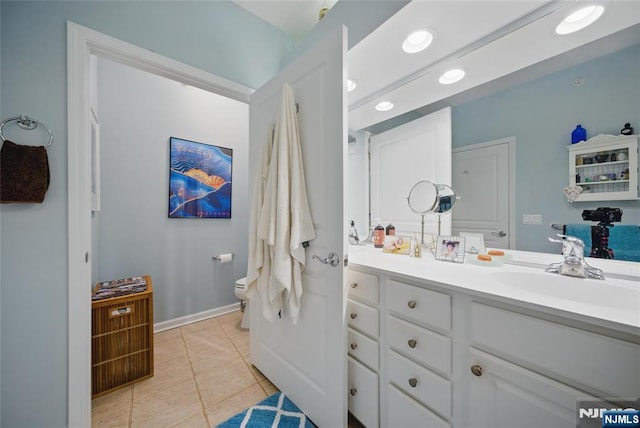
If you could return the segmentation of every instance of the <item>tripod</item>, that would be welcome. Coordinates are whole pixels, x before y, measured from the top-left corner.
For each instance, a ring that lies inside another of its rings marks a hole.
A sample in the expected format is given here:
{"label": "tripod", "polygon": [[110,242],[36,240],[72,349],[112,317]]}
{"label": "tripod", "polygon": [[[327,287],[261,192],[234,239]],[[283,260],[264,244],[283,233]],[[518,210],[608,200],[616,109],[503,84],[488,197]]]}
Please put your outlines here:
{"label": "tripod", "polygon": [[609,234],[609,227],[615,226],[609,222],[602,221],[596,226],[591,226],[592,236],[592,248],[590,253],[590,257],[609,259],[614,259],[614,253],[613,249],[608,248]]}

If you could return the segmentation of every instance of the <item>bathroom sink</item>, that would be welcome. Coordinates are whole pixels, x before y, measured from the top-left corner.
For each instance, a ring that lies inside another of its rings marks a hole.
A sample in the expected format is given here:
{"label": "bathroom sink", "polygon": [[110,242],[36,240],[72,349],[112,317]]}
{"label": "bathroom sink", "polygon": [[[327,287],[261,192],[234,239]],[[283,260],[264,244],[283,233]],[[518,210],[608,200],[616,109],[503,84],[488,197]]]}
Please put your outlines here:
{"label": "bathroom sink", "polygon": [[607,281],[566,276],[552,273],[542,272],[500,271],[492,273],[492,278],[499,283],[522,292],[552,299],[558,299],[609,308],[640,311],[640,287],[631,283],[627,286],[615,283],[611,280]]}

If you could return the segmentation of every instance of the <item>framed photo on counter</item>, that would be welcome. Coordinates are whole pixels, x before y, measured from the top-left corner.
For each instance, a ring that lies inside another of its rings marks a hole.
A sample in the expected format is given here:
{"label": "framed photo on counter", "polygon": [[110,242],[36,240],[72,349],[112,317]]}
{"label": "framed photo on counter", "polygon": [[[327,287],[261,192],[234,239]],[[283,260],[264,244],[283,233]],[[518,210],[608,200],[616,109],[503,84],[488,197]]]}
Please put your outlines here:
{"label": "framed photo on counter", "polygon": [[465,238],[457,236],[438,236],[436,244],[436,248],[435,259],[437,260],[454,262],[463,264],[465,255]]}

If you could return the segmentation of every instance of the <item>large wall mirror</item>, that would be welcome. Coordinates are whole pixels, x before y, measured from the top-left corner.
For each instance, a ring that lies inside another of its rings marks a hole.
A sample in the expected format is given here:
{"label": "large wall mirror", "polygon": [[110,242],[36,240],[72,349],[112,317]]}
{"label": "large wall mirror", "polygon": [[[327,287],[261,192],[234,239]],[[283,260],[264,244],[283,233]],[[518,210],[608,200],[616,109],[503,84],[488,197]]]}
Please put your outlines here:
{"label": "large wall mirror", "polygon": [[[473,155],[475,149],[494,154],[498,162],[504,155],[512,171],[507,170],[493,201],[483,214],[500,201],[508,200],[506,207],[511,223],[510,228],[493,230],[495,240],[506,239],[508,247],[521,250],[557,253],[560,249],[546,239],[558,232],[551,225],[582,224],[589,228],[593,223],[582,221],[581,211],[604,206],[621,208],[624,212],[620,225],[640,225],[640,209],[638,201],[568,202],[562,190],[568,183],[568,149],[571,132],[578,123],[587,128],[588,138],[601,134],[618,134],[628,121],[640,131],[640,14],[636,14],[634,23],[626,22],[621,30],[610,29],[601,34],[594,34],[589,42],[518,70],[431,102],[431,94],[419,92],[414,93],[418,107],[396,116],[388,116],[380,122],[373,118],[365,120],[359,117],[352,123],[368,123],[365,127],[351,130],[355,141],[350,144],[350,163],[358,164],[365,174],[357,174],[357,184],[350,182],[349,196],[353,187],[358,187],[358,207],[349,208],[349,218],[354,218],[362,234],[370,223],[369,214],[375,212],[375,193],[380,191],[379,175],[366,168],[370,142],[382,134],[414,120],[449,107],[451,112],[451,181],[435,181],[450,184],[461,199],[453,215],[452,231],[456,233],[456,222],[470,210],[464,206],[478,196],[471,186],[471,192],[461,184],[460,178],[468,177],[475,186],[485,186],[484,176],[494,170],[475,161]],[[382,220],[400,223],[395,226],[401,231],[404,213],[391,211],[387,208]],[[407,178],[406,189],[396,189],[405,196],[415,182],[414,170],[399,168]],[[394,155],[399,165],[412,154],[395,151]],[[351,113],[359,112],[367,104],[366,100],[352,105]],[[535,55],[537,49],[522,49],[516,52],[520,56]],[[426,162],[423,179],[434,180]],[[407,228],[419,229],[419,218]],[[506,146],[504,153],[498,155],[496,147]],[[621,9],[622,2],[613,2],[614,9]],[[516,54],[505,50],[504,57]],[[370,189],[370,199],[362,194]]]}

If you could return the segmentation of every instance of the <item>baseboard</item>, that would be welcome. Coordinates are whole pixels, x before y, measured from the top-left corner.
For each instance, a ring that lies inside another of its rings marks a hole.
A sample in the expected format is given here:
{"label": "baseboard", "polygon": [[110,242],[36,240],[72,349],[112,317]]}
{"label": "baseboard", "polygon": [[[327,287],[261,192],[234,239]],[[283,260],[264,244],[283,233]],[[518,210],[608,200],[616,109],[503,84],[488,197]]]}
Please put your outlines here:
{"label": "baseboard", "polygon": [[182,326],[207,319],[240,310],[240,303],[238,302],[233,304],[185,316],[178,318],[157,323],[154,323],[154,333],[156,333]]}

